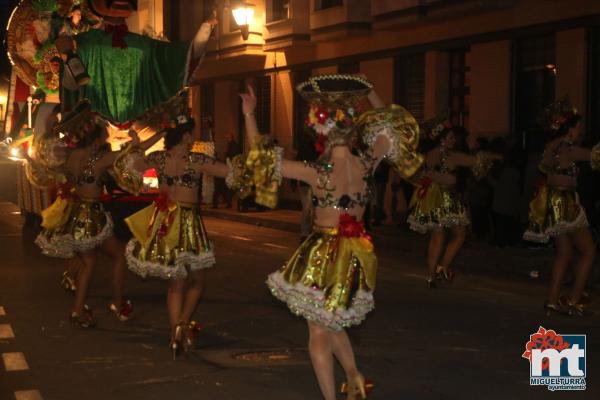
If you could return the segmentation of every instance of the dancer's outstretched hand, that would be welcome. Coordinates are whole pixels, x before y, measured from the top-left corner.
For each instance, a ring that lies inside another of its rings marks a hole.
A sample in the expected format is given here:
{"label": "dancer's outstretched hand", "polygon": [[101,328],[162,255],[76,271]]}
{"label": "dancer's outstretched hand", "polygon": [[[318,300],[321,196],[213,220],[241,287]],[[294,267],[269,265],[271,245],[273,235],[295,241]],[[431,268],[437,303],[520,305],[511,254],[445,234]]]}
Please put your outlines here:
{"label": "dancer's outstretched hand", "polygon": [[247,85],[248,92],[239,94],[242,100],[242,109],[244,114],[251,114],[255,112],[257,102],[255,94],[253,89],[251,85]]}

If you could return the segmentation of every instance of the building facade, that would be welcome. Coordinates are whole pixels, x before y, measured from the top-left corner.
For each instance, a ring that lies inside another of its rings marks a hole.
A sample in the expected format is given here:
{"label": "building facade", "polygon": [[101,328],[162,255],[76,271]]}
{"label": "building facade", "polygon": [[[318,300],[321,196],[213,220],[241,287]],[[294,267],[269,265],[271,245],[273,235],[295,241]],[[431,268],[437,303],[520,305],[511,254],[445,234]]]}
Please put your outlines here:
{"label": "building facade", "polygon": [[238,93],[249,83],[254,85],[258,98],[257,118],[262,132],[271,134],[285,149],[287,157],[294,157],[298,142],[302,139],[306,105],[294,90],[294,86],[313,74],[345,72],[365,74],[385,101],[403,105],[421,121],[446,112],[454,124],[464,125],[473,135],[485,137],[516,135],[526,148],[534,146],[538,115],[545,105],[566,95],[584,115],[585,130],[591,142],[600,140],[600,0],[252,0],[254,15],[247,40],[243,39],[231,11],[240,3],[233,0],[140,0],[138,13],[128,21],[132,31],[150,30],[174,40],[191,39],[201,23],[215,10],[219,21],[207,54],[192,86],[191,107],[197,119],[213,119],[217,154],[224,154],[228,133],[243,139],[243,121]]}

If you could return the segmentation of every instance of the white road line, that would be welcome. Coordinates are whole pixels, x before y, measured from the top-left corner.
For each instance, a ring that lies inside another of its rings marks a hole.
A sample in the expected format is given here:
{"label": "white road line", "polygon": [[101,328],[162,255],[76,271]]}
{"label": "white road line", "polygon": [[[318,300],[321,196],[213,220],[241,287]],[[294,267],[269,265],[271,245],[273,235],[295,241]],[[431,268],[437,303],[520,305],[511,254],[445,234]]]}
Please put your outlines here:
{"label": "white road line", "polygon": [[245,241],[252,241],[252,239],[241,236],[231,236],[229,237]]}
{"label": "white road line", "polygon": [[14,339],[14,333],[10,324],[0,324],[0,339]]}
{"label": "white road line", "polygon": [[284,249],[288,249],[288,247],[287,246],[283,246],[270,243],[262,243],[266,246],[277,248]]}
{"label": "white road line", "polygon": [[5,316],[6,314],[4,307],[0,306],[0,316]]}
{"label": "white road line", "polygon": [[42,396],[38,390],[24,390],[20,391],[15,391],[14,393],[15,397],[15,400],[43,400]]}
{"label": "white road line", "polygon": [[2,357],[4,364],[6,372],[22,371],[30,369],[23,353],[19,352],[13,352],[9,353],[3,353]]}

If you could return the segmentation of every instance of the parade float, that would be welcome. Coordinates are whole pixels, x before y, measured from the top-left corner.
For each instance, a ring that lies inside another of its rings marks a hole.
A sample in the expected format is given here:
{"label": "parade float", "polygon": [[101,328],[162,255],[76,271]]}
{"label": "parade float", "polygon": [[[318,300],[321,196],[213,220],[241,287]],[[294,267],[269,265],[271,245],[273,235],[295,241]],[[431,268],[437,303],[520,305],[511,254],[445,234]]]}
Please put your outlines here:
{"label": "parade float", "polygon": [[[6,44],[9,58],[13,66],[8,131],[3,147],[15,161],[26,157],[41,158],[40,150],[49,137],[68,137],[71,129],[77,129],[90,115],[107,123],[112,149],[117,149],[128,139],[127,130],[134,127],[142,139],[167,126],[180,114],[189,112],[187,84],[202,60],[206,45],[216,21],[203,23],[192,41],[170,42],[163,37],[158,38],[129,32],[125,20],[137,11],[137,0],[22,0],[13,11],[7,26]],[[36,188],[27,182],[23,168],[17,167],[18,203],[22,210],[37,213],[46,206],[52,195],[52,188]],[[210,141],[196,143],[194,149],[212,155],[214,147]],[[157,184],[151,170],[145,175],[146,188],[150,190]],[[213,182],[204,178],[204,198],[209,198]],[[62,160],[53,160],[54,165]]]}

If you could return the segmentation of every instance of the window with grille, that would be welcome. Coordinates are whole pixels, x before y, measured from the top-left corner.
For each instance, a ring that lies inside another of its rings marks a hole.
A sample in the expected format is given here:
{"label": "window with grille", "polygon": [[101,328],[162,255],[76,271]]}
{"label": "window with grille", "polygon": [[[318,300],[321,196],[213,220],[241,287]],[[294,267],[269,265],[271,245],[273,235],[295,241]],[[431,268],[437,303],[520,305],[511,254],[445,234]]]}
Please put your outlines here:
{"label": "window with grille", "polygon": [[322,10],[338,6],[342,6],[343,4],[343,0],[315,0],[315,11]]}
{"label": "window with grille", "polygon": [[449,51],[449,119],[452,125],[457,126],[469,127],[470,105],[470,48],[462,48]]}
{"label": "window with grille", "polygon": [[514,53],[515,59],[515,79],[514,120],[515,128],[518,133],[523,133],[540,131],[539,117],[545,107],[554,101],[555,97],[556,76],[555,57],[555,36],[553,34],[518,40],[515,44]]}
{"label": "window with grille", "polygon": [[290,9],[290,0],[271,0],[271,8],[270,12],[267,16],[267,22],[271,22],[291,18],[289,13]]}
{"label": "window with grille", "polygon": [[419,122],[423,122],[424,114],[425,88],[425,58],[424,54],[414,54],[416,55],[403,56],[397,57],[395,61],[395,101],[409,111]]}
{"label": "window with grille", "polygon": [[307,101],[303,99],[295,88],[299,84],[309,79],[311,75],[311,69],[293,70],[294,95],[293,104],[293,138],[294,148],[297,149],[301,146],[301,141],[306,139],[305,126],[305,121],[308,115],[309,105]]}

